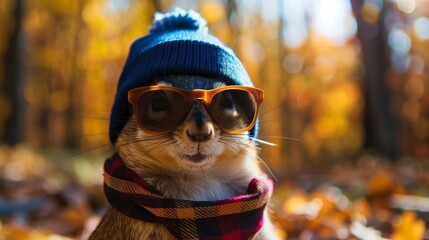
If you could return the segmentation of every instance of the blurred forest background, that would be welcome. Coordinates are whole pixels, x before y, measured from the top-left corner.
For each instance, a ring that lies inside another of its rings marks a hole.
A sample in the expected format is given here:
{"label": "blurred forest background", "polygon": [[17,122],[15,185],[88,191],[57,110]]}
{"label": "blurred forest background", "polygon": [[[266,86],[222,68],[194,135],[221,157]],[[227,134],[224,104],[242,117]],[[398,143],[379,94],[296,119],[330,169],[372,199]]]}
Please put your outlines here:
{"label": "blurred forest background", "polygon": [[147,33],[154,13],[167,11],[177,6],[198,10],[206,19],[212,33],[233,49],[243,62],[256,85],[265,90],[266,96],[260,116],[261,128],[259,138],[274,143],[276,147],[262,146],[261,156],[278,179],[274,201],[276,220],[287,239],[429,239],[429,70],[429,0],[157,0],[0,0],[0,239],[83,239],[96,223],[106,204],[102,191],[102,163],[113,152],[108,139],[108,120],[117,82],[130,45],[134,39]]}

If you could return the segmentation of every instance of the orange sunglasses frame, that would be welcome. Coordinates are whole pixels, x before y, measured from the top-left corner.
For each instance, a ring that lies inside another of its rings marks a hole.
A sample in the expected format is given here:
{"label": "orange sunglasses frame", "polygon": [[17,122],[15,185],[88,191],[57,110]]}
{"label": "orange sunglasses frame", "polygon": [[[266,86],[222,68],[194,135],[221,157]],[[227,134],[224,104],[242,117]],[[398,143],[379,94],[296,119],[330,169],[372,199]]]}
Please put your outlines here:
{"label": "orange sunglasses frame", "polygon": [[[233,134],[237,134],[245,132],[253,128],[256,122],[260,104],[261,104],[264,98],[264,93],[262,89],[252,87],[236,85],[230,85],[208,90],[199,89],[189,90],[181,89],[173,87],[167,86],[153,85],[155,86],[141,87],[132,89],[128,91],[128,102],[133,106],[133,110],[135,113],[138,112],[138,106],[137,101],[141,95],[147,92],[159,90],[167,90],[176,92],[183,96],[186,102],[187,109],[185,109],[186,114],[184,114],[183,118],[187,116],[192,106],[192,101],[196,99],[202,100],[209,114],[210,105],[213,97],[220,92],[227,90],[240,90],[245,91],[249,93],[254,97],[256,104],[255,109],[255,113],[252,121],[250,125],[244,129],[238,130],[231,130],[225,129],[218,125],[218,126],[222,131]],[[139,128],[147,132],[154,134],[161,134],[171,132],[171,129],[163,131],[154,131],[146,129],[141,123],[138,114],[134,114],[136,118]],[[184,120],[182,118],[181,122]]]}

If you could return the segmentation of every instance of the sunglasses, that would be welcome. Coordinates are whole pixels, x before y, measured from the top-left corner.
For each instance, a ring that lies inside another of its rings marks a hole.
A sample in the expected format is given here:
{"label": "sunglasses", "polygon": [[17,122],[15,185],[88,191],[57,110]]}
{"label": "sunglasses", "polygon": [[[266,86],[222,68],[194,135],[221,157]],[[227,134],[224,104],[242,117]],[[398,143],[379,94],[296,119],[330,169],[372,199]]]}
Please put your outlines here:
{"label": "sunglasses", "polygon": [[147,132],[155,134],[169,133],[175,130],[178,126],[182,124],[192,108],[193,102],[197,100],[202,101],[213,122],[223,131],[228,133],[237,134],[245,132],[251,129],[255,124],[259,107],[264,97],[263,90],[251,87],[231,85],[217,88],[210,90],[187,90],[166,86],[156,86],[142,87],[133,89],[128,92],[128,100],[132,107],[139,128]]}

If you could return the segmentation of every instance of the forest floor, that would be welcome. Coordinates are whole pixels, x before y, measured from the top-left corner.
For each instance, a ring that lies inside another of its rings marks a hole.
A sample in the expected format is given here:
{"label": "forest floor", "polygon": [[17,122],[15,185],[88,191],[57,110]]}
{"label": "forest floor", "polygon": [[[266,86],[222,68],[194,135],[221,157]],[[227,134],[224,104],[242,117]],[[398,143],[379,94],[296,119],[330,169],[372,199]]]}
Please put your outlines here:
{"label": "forest floor", "polygon": [[[393,163],[370,155],[365,155],[361,158],[324,167],[314,167],[289,176],[276,182],[272,208],[275,219],[285,239],[313,240],[322,239],[354,239],[375,240],[379,239],[410,240],[429,239],[429,161],[406,158]],[[19,146],[14,148],[0,147],[0,240],[20,240],[24,239],[39,240],[56,240],[85,239],[96,225],[107,205],[102,190],[102,166],[105,156],[94,157],[79,155],[61,160],[53,161],[55,154],[41,154],[25,146]]]}

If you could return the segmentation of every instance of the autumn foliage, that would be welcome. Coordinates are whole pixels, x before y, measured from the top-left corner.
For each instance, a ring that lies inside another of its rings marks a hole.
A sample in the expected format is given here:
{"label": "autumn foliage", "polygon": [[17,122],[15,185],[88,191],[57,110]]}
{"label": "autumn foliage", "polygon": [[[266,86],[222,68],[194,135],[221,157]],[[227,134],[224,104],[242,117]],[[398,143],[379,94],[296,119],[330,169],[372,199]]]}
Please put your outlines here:
{"label": "autumn foliage", "polygon": [[168,10],[176,6],[196,9],[207,19],[210,31],[234,50],[245,66],[256,86],[264,89],[266,97],[262,105],[258,138],[269,143],[259,145],[261,158],[277,179],[273,203],[273,214],[284,237],[288,239],[384,239],[401,240],[428,239],[429,209],[429,51],[429,6],[427,0],[319,0],[315,1],[277,0],[144,1],[130,0],[78,0],[74,1],[28,0],[0,0],[0,191],[0,239],[84,239],[97,223],[106,206],[102,190],[102,163],[113,149],[108,140],[108,122],[117,82],[130,45],[134,39],[147,33],[155,12]]}

